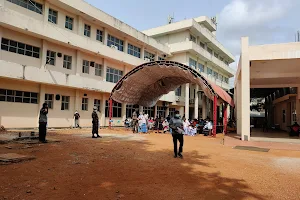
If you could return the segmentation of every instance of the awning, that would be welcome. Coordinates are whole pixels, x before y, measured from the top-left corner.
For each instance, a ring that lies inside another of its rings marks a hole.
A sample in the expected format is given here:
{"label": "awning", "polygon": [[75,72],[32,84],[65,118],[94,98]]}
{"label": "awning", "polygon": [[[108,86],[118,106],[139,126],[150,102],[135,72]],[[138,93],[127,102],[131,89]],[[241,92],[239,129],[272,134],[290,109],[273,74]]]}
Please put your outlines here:
{"label": "awning", "polygon": [[210,81],[208,81],[211,86],[216,94],[217,94],[219,98],[220,98],[231,106],[234,107],[234,102],[230,95],[220,87],[214,83],[213,83]]}
{"label": "awning", "polygon": [[206,96],[212,100],[216,96],[233,106],[234,106],[232,99],[223,89],[205,79],[200,73],[190,67],[180,63],[172,61],[155,61],[153,62],[145,63],[135,68],[129,72],[121,79],[118,82],[112,90],[110,98],[117,102],[134,105],[136,104],[147,107],[151,107],[155,105],[160,98],[165,94],[167,94],[171,91],[173,91],[181,85],[188,83],[197,84],[202,89]]}

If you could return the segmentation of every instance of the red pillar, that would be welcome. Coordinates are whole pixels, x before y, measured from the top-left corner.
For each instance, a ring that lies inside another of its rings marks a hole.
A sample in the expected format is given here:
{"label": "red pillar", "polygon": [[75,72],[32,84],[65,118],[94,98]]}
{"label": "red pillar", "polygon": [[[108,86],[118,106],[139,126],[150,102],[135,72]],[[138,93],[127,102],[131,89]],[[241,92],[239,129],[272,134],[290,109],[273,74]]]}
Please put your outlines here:
{"label": "red pillar", "polygon": [[227,132],[227,107],[228,107],[227,103],[224,103],[223,116],[223,132],[226,136]]}
{"label": "red pillar", "polygon": [[216,137],[217,121],[217,96],[214,96],[213,107],[213,137]]}
{"label": "red pillar", "polygon": [[110,100],[109,98],[109,128],[111,128],[112,112],[112,103],[113,103],[111,98]]}

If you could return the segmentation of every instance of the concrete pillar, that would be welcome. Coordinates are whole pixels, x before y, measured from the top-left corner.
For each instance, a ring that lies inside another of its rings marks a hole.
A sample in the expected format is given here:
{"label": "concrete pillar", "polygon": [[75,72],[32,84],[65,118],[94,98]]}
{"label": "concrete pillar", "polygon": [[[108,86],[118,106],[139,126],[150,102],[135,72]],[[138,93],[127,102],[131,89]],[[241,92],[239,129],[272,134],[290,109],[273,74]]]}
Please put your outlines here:
{"label": "concrete pillar", "polygon": [[81,101],[80,100],[79,90],[76,89],[75,92],[75,100],[74,107],[74,111],[77,111],[75,110],[79,111]]}
{"label": "concrete pillar", "polygon": [[78,49],[76,52],[76,75],[80,76],[79,75],[81,74],[82,70],[82,56],[80,51]]}
{"label": "concrete pillar", "polygon": [[189,83],[188,83],[184,86],[186,86],[185,89],[185,115],[186,119],[189,119]]}
{"label": "concrete pillar", "polygon": [[124,103],[122,105],[122,120],[125,121],[126,117],[126,105],[128,104]]}
{"label": "concrete pillar", "polygon": [[157,103],[154,107],[154,118],[158,117],[157,116]]}
{"label": "concrete pillar", "polygon": [[[0,27],[0,42],[2,41],[3,33],[3,29],[1,25]],[[2,52],[0,49],[0,60],[3,60],[2,56]],[[0,1],[1,3],[1,0]],[[2,3],[2,5],[3,5],[3,4]]]}
{"label": "concrete pillar", "polygon": [[158,58],[159,56],[157,52],[155,54],[155,61],[158,61]]}
{"label": "concrete pillar", "polygon": [[103,75],[103,80],[106,81],[106,76],[107,66],[107,62],[105,58],[103,58],[103,70],[102,77]]}
{"label": "concrete pillar", "polygon": [[41,57],[41,69],[45,69],[46,68],[47,56],[48,44],[46,40],[42,40],[42,44]]}
{"label": "concrete pillar", "polygon": [[44,19],[44,23],[46,23],[47,25],[48,21],[49,9],[49,2],[46,0],[45,0],[44,4],[43,8],[44,6],[43,13]]}
{"label": "concrete pillar", "polygon": [[100,113],[101,111],[100,117],[101,115],[100,123],[101,121],[100,126],[106,126],[105,121],[106,121],[105,118],[105,111],[106,101],[106,97],[104,93],[102,96],[101,104]]}
{"label": "concrete pillar", "polygon": [[236,86],[235,90],[236,96],[236,120],[237,130],[237,134],[240,135],[242,134],[241,119],[241,111],[242,107],[241,102],[241,79],[240,81],[238,77]]}
{"label": "concrete pillar", "polygon": [[184,114],[184,107],[183,106],[179,108],[179,112],[182,117]]}
{"label": "concrete pillar", "polygon": [[138,113],[139,115],[142,111],[143,113],[143,106],[139,106],[139,113]]}
{"label": "concrete pillar", "polygon": [[145,51],[145,47],[143,46],[142,45],[141,52],[141,59],[145,60],[144,59]]}
{"label": "concrete pillar", "polygon": [[84,35],[84,26],[83,21],[81,16],[77,16],[77,34],[80,35]]}
{"label": "concrete pillar", "polygon": [[299,123],[300,121],[300,86],[297,87],[297,91],[296,106],[296,117],[297,115],[296,119],[297,117],[297,123]]}
{"label": "concrete pillar", "polygon": [[106,28],[104,28],[103,31],[103,44],[106,45],[107,45],[108,36],[108,32]]}
{"label": "concrete pillar", "polygon": [[206,119],[207,115],[207,102],[205,94],[203,92],[202,97],[202,119]]}
{"label": "concrete pillar", "polygon": [[39,87],[39,98],[38,96],[39,102],[38,101],[39,105],[38,103],[39,108],[37,114],[37,124],[38,126],[39,118],[39,112],[42,107],[43,103],[45,103],[45,86],[44,84],[40,84]]}
{"label": "concrete pillar", "polygon": [[199,95],[198,93],[199,89],[199,85],[196,84],[195,93],[194,109],[194,118],[197,119],[198,119],[199,115],[199,110],[198,112],[199,108],[198,110],[199,106]]}
{"label": "concrete pillar", "polygon": [[241,106],[241,110],[237,112],[241,112],[241,122],[242,140],[246,140],[246,141],[250,140],[250,72],[249,51],[249,43],[248,38],[242,38],[241,41],[242,46],[241,55]]}
{"label": "concrete pillar", "polygon": [[170,108],[168,106],[166,109],[166,116],[164,117],[167,117],[170,113]]}
{"label": "concrete pillar", "polygon": [[128,40],[126,37],[124,40],[124,44],[123,49],[124,49],[124,53],[128,54]]}

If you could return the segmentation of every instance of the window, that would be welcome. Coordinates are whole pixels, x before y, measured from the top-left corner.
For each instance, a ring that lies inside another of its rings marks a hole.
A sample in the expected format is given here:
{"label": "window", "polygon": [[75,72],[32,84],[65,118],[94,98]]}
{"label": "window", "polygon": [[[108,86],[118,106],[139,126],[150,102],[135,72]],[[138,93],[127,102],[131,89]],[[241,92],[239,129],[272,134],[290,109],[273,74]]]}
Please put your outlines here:
{"label": "window", "polygon": [[84,111],[88,111],[88,98],[82,98],[82,110]]}
{"label": "window", "polygon": [[181,91],[182,89],[180,85],[175,91],[175,95],[177,96],[181,96]]}
{"label": "window", "polygon": [[197,66],[197,61],[193,60],[195,59],[189,58],[189,66],[194,68],[195,70]]}
{"label": "window", "polygon": [[158,57],[158,60],[161,61],[166,60],[164,58],[160,57]]}
{"label": "window", "polygon": [[100,105],[101,107],[100,100],[98,99],[94,99],[94,107],[97,107],[97,111],[101,112],[100,111]]}
{"label": "window", "polygon": [[57,24],[57,13],[58,15],[57,11],[54,10],[49,8],[48,21],[52,23]]}
{"label": "window", "polygon": [[215,51],[214,54],[214,55],[217,59],[219,57],[219,53],[218,55]]}
{"label": "window", "polygon": [[52,109],[53,109],[53,105],[54,95],[52,94],[45,94],[45,103],[47,103],[49,108]]}
{"label": "window", "polygon": [[72,56],[64,55],[63,68],[70,69],[72,68]]}
{"label": "window", "polygon": [[101,65],[97,63],[95,63],[95,75],[97,76],[101,76],[101,71],[102,65]]}
{"label": "window", "polygon": [[20,91],[4,89],[0,89],[0,101],[13,102],[22,103],[26,103],[37,104],[38,102],[38,93],[30,92]]}
{"label": "window", "polygon": [[223,75],[219,74],[219,80],[222,81],[223,81]]}
{"label": "window", "polygon": [[161,117],[162,116],[163,117],[167,117],[165,116],[166,112],[165,107],[159,106],[157,106],[157,115]]}
{"label": "window", "polygon": [[66,16],[65,27],[66,28],[70,30],[73,30],[73,18],[72,18],[68,16]]}
{"label": "window", "polygon": [[285,123],[286,119],[286,114],[285,110],[282,110],[282,122]]}
{"label": "window", "polygon": [[149,115],[149,117],[154,117],[154,107],[143,107],[143,111],[144,113]]}
{"label": "window", "polygon": [[169,108],[169,113],[170,117],[174,117],[175,115],[175,113],[176,109],[174,108]]}
{"label": "window", "polygon": [[207,49],[207,50],[211,55],[213,53],[212,48],[211,50],[208,46]]}
{"label": "window", "polygon": [[149,61],[155,61],[155,55],[147,51],[145,51],[144,54],[144,60]]}
{"label": "window", "polygon": [[106,81],[114,83],[116,83],[121,79],[123,75],[123,71],[108,67],[107,68],[106,77]]}
{"label": "window", "polygon": [[42,14],[43,7],[42,4],[38,3],[33,0],[6,0],[8,1],[15,4],[25,8],[29,10],[33,11],[39,14]]}
{"label": "window", "polygon": [[229,79],[226,77],[223,78],[225,83],[229,83]]}
{"label": "window", "polygon": [[[113,102],[112,109],[112,117],[117,118],[123,117],[122,116],[122,105],[121,103]],[[108,100],[106,100],[105,115],[105,117],[109,117],[109,104]]]}
{"label": "window", "polygon": [[219,57],[219,58],[222,62],[224,59],[223,57]]}
{"label": "window", "polygon": [[139,109],[139,106],[137,105],[126,105],[126,117],[129,118],[127,117],[132,117],[133,113],[136,109]]}
{"label": "window", "polygon": [[90,37],[91,33],[91,26],[86,24],[84,26],[84,35],[88,37]]}
{"label": "window", "polygon": [[90,62],[86,60],[83,60],[83,62],[82,73],[86,73],[89,74],[89,66]]}
{"label": "window", "polygon": [[190,34],[190,41],[192,41],[196,43],[196,37],[194,37],[194,36]]}
{"label": "window", "polygon": [[200,42],[200,46],[204,49],[205,49],[205,44],[202,42]]}
{"label": "window", "polygon": [[208,75],[212,75],[212,69],[208,68],[207,69],[207,73]]}
{"label": "window", "polygon": [[103,40],[103,32],[102,31],[97,29],[96,36],[96,40],[97,40],[102,42]]}
{"label": "window", "polygon": [[47,51],[47,64],[53,65],[54,66],[55,65],[56,57],[56,52],[55,52],[48,50]]}
{"label": "window", "polygon": [[141,55],[141,49],[140,48],[130,44],[128,44],[128,54],[132,55],[139,58],[141,57],[140,53]]}
{"label": "window", "polygon": [[204,65],[203,65],[200,63],[198,63],[198,67],[200,72],[204,72]]}
{"label": "window", "polygon": [[40,48],[38,47],[33,46],[29,45],[19,42],[13,40],[5,39],[7,38],[2,38],[1,43],[1,49],[5,51],[9,51],[10,52],[19,54],[36,58],[40,58]]}
{"label": "window", "polygon": [[218,73],[214,71],[213,70],[213,75],[215,79],[218,79]]}
{"label": "window", "polygon": [[62,96],[61,106],[61,110],[69,110],[70,96]]}
{"label": "window", "polygon": [[124,41],[117,38],[108,34],[108,37],[107,46],[111,47],[113,45],[118,48],[119,51],[123,51],[123,47]]}
{"label": "window", "polygon": [[225,60],[224,63],[227,65],[229,65],[229,62]]}

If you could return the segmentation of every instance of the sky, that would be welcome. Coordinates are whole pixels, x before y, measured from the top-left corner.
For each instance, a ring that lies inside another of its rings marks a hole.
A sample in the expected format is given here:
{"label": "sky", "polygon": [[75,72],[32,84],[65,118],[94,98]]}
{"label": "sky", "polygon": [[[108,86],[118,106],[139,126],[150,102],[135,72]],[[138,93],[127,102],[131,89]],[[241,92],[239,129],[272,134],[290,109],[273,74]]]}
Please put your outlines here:
{"label": "sky", "polygon": [[[205,15],[211,17],[218,16],[217,39],[235,56],[236,61],[229,66],[236,69],[239,58],[240,50],[240,38],[244,36],[249,36],[250,45],[254,45],[276,43],[294,42],[296,33],[300,28],[299,12],[300,8],[300,0],[183,0],[109,0],[85,0],[90,4],[111,15],[133,27],[141,31],[167,24],[168,15],[174,15],[174,22]],[[232,78],[229,84],[233,84],[234,79]]]}

